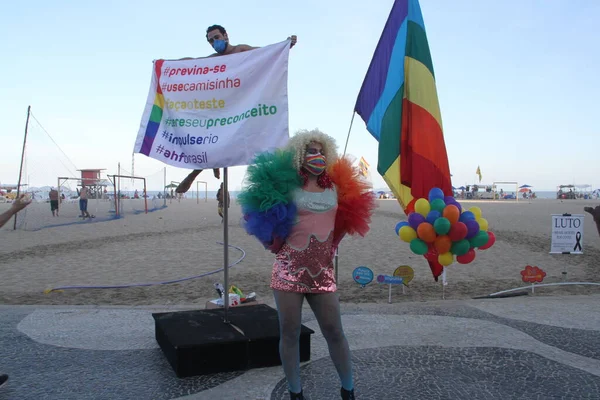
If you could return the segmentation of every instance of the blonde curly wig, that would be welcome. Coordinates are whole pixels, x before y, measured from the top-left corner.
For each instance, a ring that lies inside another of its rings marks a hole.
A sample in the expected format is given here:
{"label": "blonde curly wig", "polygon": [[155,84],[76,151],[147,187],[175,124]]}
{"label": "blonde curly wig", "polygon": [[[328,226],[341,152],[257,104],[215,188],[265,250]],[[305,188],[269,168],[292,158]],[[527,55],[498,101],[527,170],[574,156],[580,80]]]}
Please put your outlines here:
{"label": "blonde curly wig", "polygon": [[324,133],[318,129],[308,130],[304,129],[296,132],[290,139],[286,147],[289,150],[295,150],[296,154],[294,158],[294,166],[299,172],[301,169],[305,158],[307,147],[312,142],[320,143],[323,148],[323,152],[328,166],[332,165],[338,160],[337,145],[334,139],[330,136]]}

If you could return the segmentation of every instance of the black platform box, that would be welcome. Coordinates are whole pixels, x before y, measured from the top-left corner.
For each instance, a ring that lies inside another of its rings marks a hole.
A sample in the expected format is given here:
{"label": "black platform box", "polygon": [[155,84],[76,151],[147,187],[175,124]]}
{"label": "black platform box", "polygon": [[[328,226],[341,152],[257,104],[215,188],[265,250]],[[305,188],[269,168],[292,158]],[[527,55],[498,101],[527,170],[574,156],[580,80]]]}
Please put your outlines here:
{"label": "black platform box", "polygon": [[[155,321],[155,338],[178,377],[183,377],[274,366],[282,364],[279,357],[279,322],[276,310],[264,304],[259,304],[254,306],[229,308],[228,317],[230,324],[223,323],[224,309],[184,311],[152,314]],[[301,363],[310,360],[310,336],[315,332],[302,324],[300,339],[300,353]]]}

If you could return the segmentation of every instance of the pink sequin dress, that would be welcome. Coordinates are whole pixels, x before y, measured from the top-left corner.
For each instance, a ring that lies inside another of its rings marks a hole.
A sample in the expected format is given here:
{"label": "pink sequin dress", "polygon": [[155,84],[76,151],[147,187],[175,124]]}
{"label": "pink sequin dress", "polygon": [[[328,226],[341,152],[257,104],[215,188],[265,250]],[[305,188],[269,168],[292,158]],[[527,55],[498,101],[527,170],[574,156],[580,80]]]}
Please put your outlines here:
{"label": "pink sequin dress", "polygon": [[333,256],[333,236],[337,207],[337,193],[335,189],[327,189],[323,192],[309,192],[298,188],[294,193],[294,199],[298,212],[296,222],[285,242],[276,255],[272,273],[271,288],[281,291],[303,293],[322,293],[335,292],[337,288],[334,275]]}

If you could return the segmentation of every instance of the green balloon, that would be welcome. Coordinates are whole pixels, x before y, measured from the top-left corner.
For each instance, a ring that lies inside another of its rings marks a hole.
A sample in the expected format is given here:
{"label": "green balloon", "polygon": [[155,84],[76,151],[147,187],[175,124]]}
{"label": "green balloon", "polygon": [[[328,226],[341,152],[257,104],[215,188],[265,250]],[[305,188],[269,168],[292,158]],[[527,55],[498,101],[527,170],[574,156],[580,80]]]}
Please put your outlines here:
{"label": "green balloon", "polygon": [[479,231],[476,236],[470,239],[471,248],[472,247],[479,247],[484,245],[488,242],[489,238],[488,232],[484,231]]}
{"label": "green balloon", "polygon": [[470,244],[469,240],[463,239],[452,244],[451,251],[454,255],[459,256],[466,254],[469,250],[470,248]]}
{"label": "green balloon", "polygon": [[410,248],[415,254],[419,255],[423,255],[427,253],[428,251],[428,245],[423,241],[419,239],[413,239],[410,243]]}
{"label": "green balloon", "polygon": [[441,213],[442,213],[446,205],[442,199],[435,199],[430,203],[431,209],[431,210],[435,210]]}
{"label": "green balloon", "polygon": [[444,217],[440,217],[435,220],[434,224],[434,228],[435,232],[439,235],[446,235],[449,231],[451,227],[451,223],[448,219]]}

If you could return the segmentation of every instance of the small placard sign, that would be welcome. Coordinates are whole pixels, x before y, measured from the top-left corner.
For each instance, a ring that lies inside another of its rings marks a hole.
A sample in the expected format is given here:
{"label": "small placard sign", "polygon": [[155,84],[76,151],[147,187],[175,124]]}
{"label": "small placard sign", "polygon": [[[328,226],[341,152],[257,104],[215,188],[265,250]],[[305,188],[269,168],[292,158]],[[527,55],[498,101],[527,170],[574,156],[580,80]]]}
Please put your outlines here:
{"label": "small placard sign", "polygon": [[403,278],[401,277],[385,275],[378,275],[377,280],[378,284],[391,284],[389,285],[396,284],[402,284],[403,282]]}
{"label": "small placard sign", "polygon": [[414,277],[414,271],[410,266],[406,265],[402,265],[397,268],[396,269],[393,274],[393,276],[397,277],[401,277],[404,281],[402,283],[406,286],[408,286],[408,284]]}
{"label": "small placard sign", "polygon": [[533,266],[527,265],[520,273],[522,277],[522,281],[526,283],[541,283],[546,275],[546,272],[537,266]]}
{"label": "small placard sign", "polygon": [[356,268],[353,272],[353,277],[354,281],[364,287],[368,284],[372,282],[374,275],[372,270],[364,266],[361,266]]}
{"label": "small placard sign", "polygon": [[575,215],[569,214],[552,214],[552,228],[551,247],[550,254],[583,254],[583,237],[584,215],[580,214]]}

